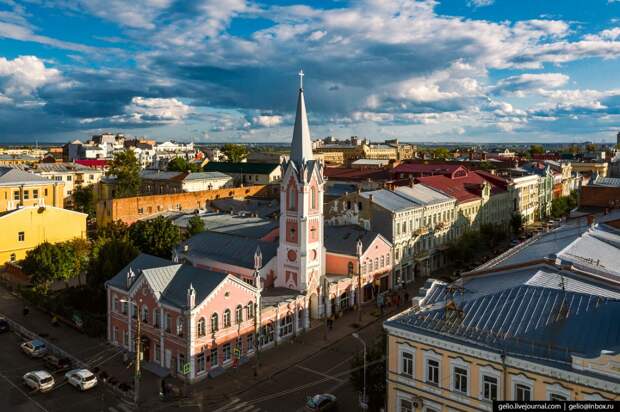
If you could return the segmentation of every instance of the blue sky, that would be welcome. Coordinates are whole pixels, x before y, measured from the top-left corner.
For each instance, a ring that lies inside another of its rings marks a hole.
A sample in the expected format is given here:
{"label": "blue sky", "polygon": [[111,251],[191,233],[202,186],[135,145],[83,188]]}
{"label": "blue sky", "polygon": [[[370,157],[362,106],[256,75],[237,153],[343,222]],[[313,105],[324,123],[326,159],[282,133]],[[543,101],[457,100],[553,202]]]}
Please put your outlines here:
{"label": "blue sky", "polygon": [[620,125],[620,0],[493,0],[408,1],[402,0],[321,1],[177,0],[0,0],[0,142],[65,141],[108,130],[165,140],[289,142],[298,81],[296,74],[302,67],[311,128],[314,137],[360,135],[376,140],[396,137],[404,141],[495,142],[613,141]]}

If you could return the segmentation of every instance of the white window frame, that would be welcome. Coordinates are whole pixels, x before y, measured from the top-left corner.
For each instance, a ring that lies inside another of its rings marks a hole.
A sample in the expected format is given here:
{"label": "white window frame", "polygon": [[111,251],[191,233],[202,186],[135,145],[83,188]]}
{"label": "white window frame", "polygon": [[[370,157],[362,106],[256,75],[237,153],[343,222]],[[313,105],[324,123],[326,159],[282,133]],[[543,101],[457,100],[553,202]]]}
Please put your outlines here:
{"label": "white window frame", "polygon": [[442,379],[442,356],[438,353],[431,350],[424,351],[424,375],[423,373],[425,383],[430,385],[435,386],[435,383],[429,382],[428,367],[428,361],[431,360],[438,362],[438,382],[435,387],[441,387]]}
{"label": "white window frame", "polygon": [[[471,388],[471,370],[470,365],[461,358],[456,358],[450,360],[450,388],[452,392],[458,395],[463,396],[469,396]],[[467,370],[467,383],[465,392],[458,391],[456,390],[455,367]]]}
{"label": "white window frame", "polygon": [[484,366],[479,368],[479,396],[478,398],[483,401],[490,402],[491,400],[484,398],[484,382],[483,380],[484,376],[495,378],[497,381],[497,400],[501,400],[501,389],[502,385],[501,376],[501,371],[500,371],[489,366]]}
{"label": "white window frame", "polygon": [[405,410],[401,408],[401,401],[406,401],[411,402],[412,406],[411,410],[415,412],[415,407],[413,406],[414,400],[413,401],[413,396],[407,393],[397,392],[396,397],[396,412],[402,412]]}
{"label": "white window frame", "polygon": [[[408,379],[415,379],[416,357],[416,352],[415,348],[409,346],[403,345],[399,345],[399,374],[404,377]],[[405,353],[410,354],[412,358],[411,361],[411,375],[406,374],[403,367],[404,355]]]}
{"label": "white window frame", "polygon": [[549,384],[547,385],[546,394],[546,399],[551,400],[551,395],[558,395],[564,397],[567,401],[571,401],[572,399],[572,395],[571,391],[556,383],[554,384]]}
{"label": "white window frame", "polygon": [[518,384],[526,386],[530,389],[530,400],[534,400],[534,380],[532,380],[523,375],[511,375],[511,399],[516,401],[516,385]]}
{"label": "white window frame", "polygon": [[441,404],[424,399],[422,403],[422,412],[441,412],[443,409]]}

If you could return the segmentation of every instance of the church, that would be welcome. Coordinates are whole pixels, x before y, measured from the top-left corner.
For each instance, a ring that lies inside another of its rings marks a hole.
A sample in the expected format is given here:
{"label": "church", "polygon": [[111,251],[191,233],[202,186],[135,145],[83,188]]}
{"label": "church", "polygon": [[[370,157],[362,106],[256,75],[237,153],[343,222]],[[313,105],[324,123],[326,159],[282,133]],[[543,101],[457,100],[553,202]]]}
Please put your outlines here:
{"label": "church", "polygon": [[301,72],[290,159],[282,164],[279,221],[273,231],[267,222],[221,215],[223,230],[207,230],[192,237],[178,246],[171,261],[144,254],[139,255],[106,284],[108,303],[108,341],[133,353],[139,348],[146,369],[155,366],[192,382],[216,376],[228,367],[245,362],[259,350],[266,350],[319,324],[318,320],[334,315],[375,298],[379,284],[392,284],[380,280],[392,276],[391,244],[381,235],[353,225],[334,227],[324,225],[323,202],[325,183],[322,164],[313,157]]}

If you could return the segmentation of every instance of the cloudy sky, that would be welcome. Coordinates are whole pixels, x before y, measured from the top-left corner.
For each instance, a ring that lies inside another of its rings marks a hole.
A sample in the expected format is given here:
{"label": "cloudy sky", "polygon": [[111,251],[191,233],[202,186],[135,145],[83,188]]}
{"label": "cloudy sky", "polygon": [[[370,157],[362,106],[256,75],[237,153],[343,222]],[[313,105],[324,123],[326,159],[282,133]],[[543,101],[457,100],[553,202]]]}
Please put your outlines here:
{"label": "cloudy sky", "polygon": [[313,137],[361,135],[376,140],[395,137],[408,141],[497,141],[502,142],[611,141],[620,127],[620,0],[462,0],[428,1],[386,0],[336,1],[169,0],[0,0],[0,142],[65,141],[101,131],[115,131],[164,139],[207,141],[290,141],[300,67],[305,71],[304,86]]}

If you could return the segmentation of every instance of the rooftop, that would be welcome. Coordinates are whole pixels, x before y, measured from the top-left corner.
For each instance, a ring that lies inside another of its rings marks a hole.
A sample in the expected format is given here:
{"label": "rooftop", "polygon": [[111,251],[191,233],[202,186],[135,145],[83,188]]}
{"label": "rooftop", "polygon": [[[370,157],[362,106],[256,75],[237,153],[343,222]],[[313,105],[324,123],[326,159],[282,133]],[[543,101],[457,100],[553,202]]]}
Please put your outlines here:
{"label": "rooftop", "polygon": [[324,242],[327,252],[337,253],[352,256],[356,256],[357,250],[357,243],[358,239],[362,241],[362,253],[364,253],[375,239],[380,236],[377,232],[368,231],[356,225],[332,226],[326,225],[324,227]]}
{"label": "rooftop", "polygon": [[[278,228],[278,222],[274,220],[257,217],[210,212],[198,215],[205,224],[205,230],[229,234],[248,238],[259,239],[265,236],[274,230]],[[191,214],[181,216],[174,220],[174,224],[181,227],[187,227],[189,219],[197,215]]]}
{"label": "rooftop", "polygon": [[279,164],[267,163],[239,163],[217,162],[208,162],[204,167],[204,172],[211,172],[234,173],[238,174],[242,173],[253,174],[269,174],[281,166]]}
{"label": "rooftop", "polygon": [[454,201],[454,197],[452,197],[424,184],[417,184],[412,187],[408,186],[403,186],[395,188],[395,193],[411,201],[424,206]]}
{"label": "rooftop", "polygon": [[21,170],[17,168],[5,167],[0,167],[0,186],[10,186],[20,184],[53,184],[50,180],[34,174]]}
{"label": "rooftop", "polygon": [[362,192],[359,195],[369,200],[372,195],[372,202],[392,212],[399,212],[416,209],[421,207],[421,205],[398,194],[392,191],[384,189],[374,191]]}

